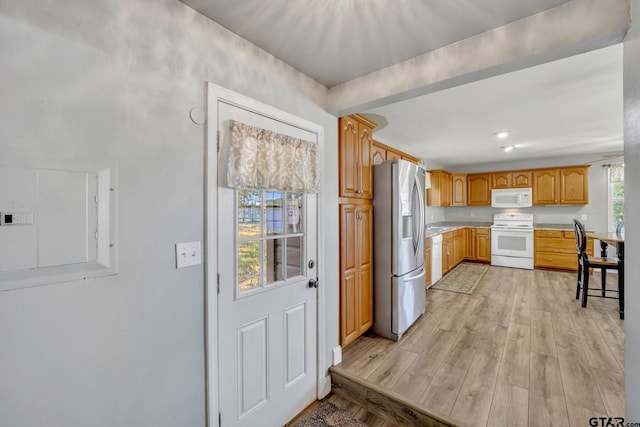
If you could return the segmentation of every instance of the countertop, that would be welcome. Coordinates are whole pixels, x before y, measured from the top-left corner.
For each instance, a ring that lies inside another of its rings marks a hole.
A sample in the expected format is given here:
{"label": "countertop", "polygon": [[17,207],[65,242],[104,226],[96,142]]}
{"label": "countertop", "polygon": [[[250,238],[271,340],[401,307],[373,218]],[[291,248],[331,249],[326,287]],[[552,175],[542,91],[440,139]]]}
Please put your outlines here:
{"label": "countertop", "polygon": [[537,230],[557,230],[574,231],[574,225],[572,224],[556,224],[538,223],[534,223],[534,229]]}
{"label": "countertop", "polygon": [[437,222],[429,224],[429,226],[425,231],[425,239],[433,236],[438,235],[455,230],[467,227],[480,228],[488,228],[493,224],[490,222],[468,221],[445,221],[441,222]]}
{"label": "countertop", "polygon": [[[492,222],[471,221],[442,221],[429,224],[429,226],[425,231],[425,238],[427,238],[444,233],[466,227],[481,228],[489,228],[492,224]],[[534,230],[555,230],[574,231],[573,224],[563,224],[541,223],[534,223]]]}

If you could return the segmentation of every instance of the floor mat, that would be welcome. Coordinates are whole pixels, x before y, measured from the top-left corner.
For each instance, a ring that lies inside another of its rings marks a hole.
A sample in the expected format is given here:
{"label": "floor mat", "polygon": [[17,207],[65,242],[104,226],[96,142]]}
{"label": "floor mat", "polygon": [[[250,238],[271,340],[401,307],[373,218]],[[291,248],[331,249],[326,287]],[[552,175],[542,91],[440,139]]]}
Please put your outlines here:
{"label": "floor mat", "polygon": [[485,274],[489,270],[489,265],[472,263],[461,263],[434,285],[430,288],[441,290],[467,294],[472,294],[475,288]]}
{"label": "floor mat", "polygon": [[308,413],[304,415],[290,427],[367,427],[365,423],[349,415],[349,414],[332,403],[327,401],[320,402],[320,403]]}

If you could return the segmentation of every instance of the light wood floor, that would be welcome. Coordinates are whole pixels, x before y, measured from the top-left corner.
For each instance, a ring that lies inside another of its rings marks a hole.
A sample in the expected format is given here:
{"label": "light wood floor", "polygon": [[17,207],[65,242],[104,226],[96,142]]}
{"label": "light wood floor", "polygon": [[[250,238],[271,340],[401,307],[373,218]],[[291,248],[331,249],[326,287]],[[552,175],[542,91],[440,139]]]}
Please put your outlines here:
{"label": "light wood floor", "polygon": [[[402,396],[415,405],[456,420],[462,425],[479,426],[545,426],[554,425],[587,426],[590,416],[624,417],[624,343],[623,322],[618,317],[616,300],[589,297],[588,308],[582,308],[575,298],[575,274],[538,270],[533,271],[495,267],[491,267],[471,296],[437,290],[427,291],[427,311],[398,343],[383,338],[363,336],[344,350],[341,368]],[[611,288],[615,289],[615,275],[610,275]],[[599,283],[599,276],[596,272],[592,284]]]}

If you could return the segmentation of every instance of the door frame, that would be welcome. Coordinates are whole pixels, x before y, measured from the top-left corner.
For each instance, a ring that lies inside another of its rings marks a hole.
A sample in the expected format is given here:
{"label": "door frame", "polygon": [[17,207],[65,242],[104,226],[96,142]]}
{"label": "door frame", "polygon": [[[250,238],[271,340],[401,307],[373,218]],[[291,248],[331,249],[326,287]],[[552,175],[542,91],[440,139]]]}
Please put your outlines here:
{"label": "door frame", "polygon": [[[205,263],[205,366],[206,420],[209,427],[219,426],[218,326],[218,255],[217,251],[218,191],[218,143],[217,136],[218,112],[217,103],[221,101],[299,128],[304,129],[317,135],[319,158],[319,170],[324,172],[324,127],[312,122],[207,81],[206,86],[206,103],[205,184],[204,188],[205,208],[205,232],[204,241]],[[317,270],[321,285],[317,288],[316,365],[317,374],[316,383],[316,398],[324,397],[330,390],[330,378],[324,367],[325,342],[326,336],[324,317],[326,300],[323,281],[325,261],[323,234],[323,225],[320,213],[323,212],[322,199],[318,193],[316,206],[317,210]]]}

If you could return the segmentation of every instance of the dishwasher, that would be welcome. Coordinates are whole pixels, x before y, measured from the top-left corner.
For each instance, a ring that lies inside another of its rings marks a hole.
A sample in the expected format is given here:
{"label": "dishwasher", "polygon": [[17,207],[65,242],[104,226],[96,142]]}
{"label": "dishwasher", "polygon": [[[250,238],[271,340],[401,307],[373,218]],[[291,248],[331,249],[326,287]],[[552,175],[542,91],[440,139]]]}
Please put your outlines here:
{"label": "dishwasher", "polygon": [[431,237],[431,283],[430,287],[436,284],[442,277],[442,235],[438,234]]}

